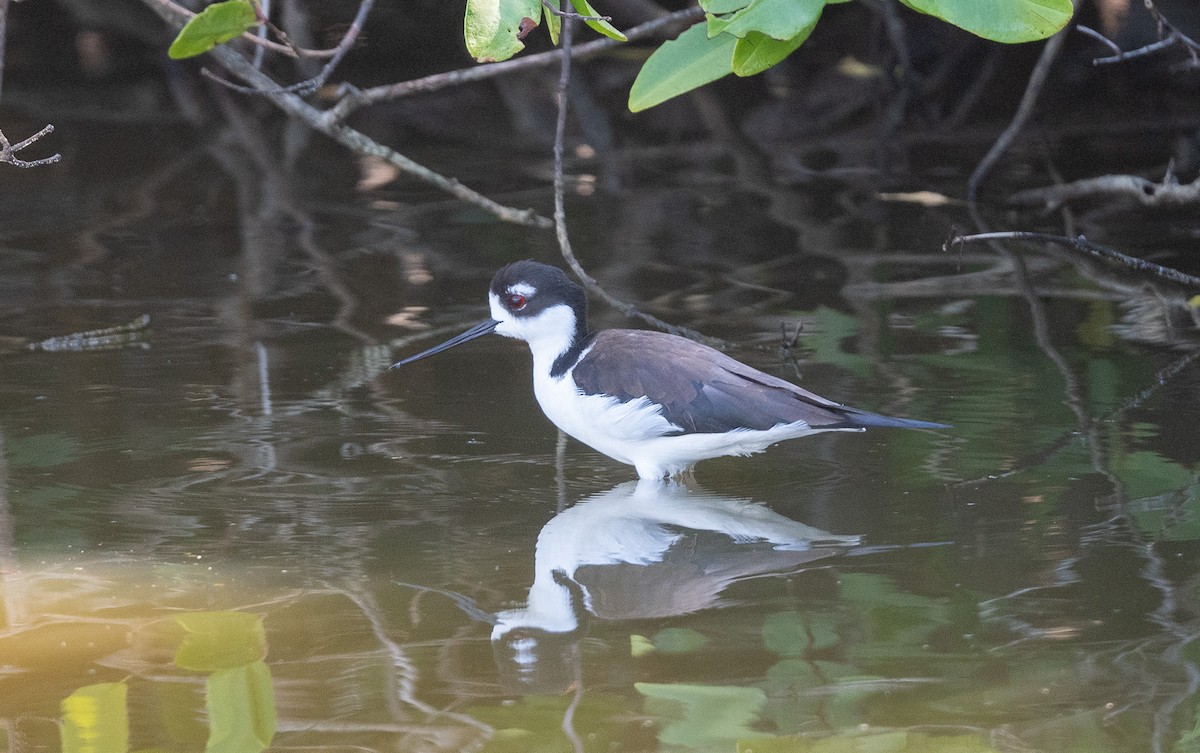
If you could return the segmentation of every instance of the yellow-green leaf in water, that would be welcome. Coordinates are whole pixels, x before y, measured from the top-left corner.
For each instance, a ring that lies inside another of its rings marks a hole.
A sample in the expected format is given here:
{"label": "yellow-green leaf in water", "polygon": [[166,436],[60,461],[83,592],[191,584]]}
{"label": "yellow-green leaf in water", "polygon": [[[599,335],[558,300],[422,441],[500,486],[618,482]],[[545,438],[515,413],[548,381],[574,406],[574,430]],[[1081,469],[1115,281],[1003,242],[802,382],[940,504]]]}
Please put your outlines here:
{"label": "yellow-green leaf in water", "polygon": [[645,636],[637,634],[631,634],[630,639],[631,657],[638,658],[655,652],[656,648],[651,640]]}
{"label": "yellow-green leaf in water", "polygon": [[1190,307],[1196,308],[1200,308],[1200,295],[1197,295],[1188,300],[1187,303]]}
{"label": "yellow-green leaf in water", "polygon": [[127,697],[127,686],[123,683],[103,683],[81,687],[61,702],[62,723],[60,727],[61,753],[127,753],[129,740]]}
{"label": "yellow-green leaf in water", "polygon": [[240,667],[266,658],[266,642],[265,631],[260,617],[249,613],[228,611],[186,613],[176,616],[176,621],[187,631],[175,657],[175,664],[181,668],[204,672]]}
{"label": "yellow-green leaf in water", "polygon": [[245,0],[227,0],[209,6],[191,19],[180,31],[168,50],[169,57],[173,59],[181,59],[193,57],[205,53],[217,45],[236,38],[258,24],[257,15],[253,6]]}
{"label": "yellow-green leaf in water", "polygon": [[209,724],[209,735],[205,753],[259,753],[270,745],[276,730],[276,718],[275,697],[270,670],[264,662],[258,661],[244,666],[214,672],[206,680],[206,707]]}
{"label": "yellow-green leaf in water", "polygon": [[679,746],[690,749],[706,749],[732,745],[734,741],[755,735],[750,725],[757,722],[767,699],[764,691],[753,687],[642,683],[635,683],[636,690],[646,697],[646,709],[649,714],[670,720],[659,730],[659,739],[664,745]]}
{"label": "yellow-green leaf in water", "polygon": [[655,648],[662,653],[677,654],[692,652],[704,647],[710,642],[708,638],[694,629],[681,627],[665,628],[654,635],[652,641]]}

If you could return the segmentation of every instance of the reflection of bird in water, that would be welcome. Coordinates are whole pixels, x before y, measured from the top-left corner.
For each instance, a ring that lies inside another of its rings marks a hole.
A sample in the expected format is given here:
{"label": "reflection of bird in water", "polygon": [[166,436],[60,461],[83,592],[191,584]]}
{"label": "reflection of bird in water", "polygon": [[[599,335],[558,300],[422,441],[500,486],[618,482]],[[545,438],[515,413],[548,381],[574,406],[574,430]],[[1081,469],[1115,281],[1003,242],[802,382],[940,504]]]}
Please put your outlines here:
{"label": "reflection of bird in water", "polygon": [[644,481],[627,483],[587,499],[556,515],[540,530],[535,550],[534,579],[524,606],[496,613],[492,633],[495,657],[509,684],[527,688],[565,687],[571,680],[567,675],[589,615],[606,620],[631,620],[682,615],[718,605],[721,592],[734,582],[769,573],[784,572],[839,553],[860,542],[857,536],[837,536],[786,518],[757,503],[688,490],[683,485]]}
{"label": "reflection of bird in water", "polygon": [[568,435],[623,463],[634,465],[641,478],[660,478],[687,472],[700,460],[729,455],[750,455],[781,441],[827,431],[860,431],[868,427],[936,429],[946,425],[884,416],[833,402],[741,363],[713,349],[684,338],[659,332],[619,329],[589,332],[584,291],[556,267],[523,260],[500,269],[492,280],[489,293],[491,318],[442,344],[396,363],[399,367],[492,332],[526,341],[532,351],[535,396],[547,417]]}
{"label": "reflection of bird in water", "polygon": [[[843,548],[859,544],[859,537],[834,535],[787,518],[758,503],[710,495],[681,485],[646,481],[630,482],[591,497],[559,513],[542,528],[536,543],[534,577],[525,607],[499,612],[492,634],[494,640],[517,628],[563,633],[579,628],[579,607],[602,619],[637,619],[685,614],[716,605],[719,595],[730,583],[753,575],[784,570],[839,553]],[[582,603],[572,603],[572,590]]]}

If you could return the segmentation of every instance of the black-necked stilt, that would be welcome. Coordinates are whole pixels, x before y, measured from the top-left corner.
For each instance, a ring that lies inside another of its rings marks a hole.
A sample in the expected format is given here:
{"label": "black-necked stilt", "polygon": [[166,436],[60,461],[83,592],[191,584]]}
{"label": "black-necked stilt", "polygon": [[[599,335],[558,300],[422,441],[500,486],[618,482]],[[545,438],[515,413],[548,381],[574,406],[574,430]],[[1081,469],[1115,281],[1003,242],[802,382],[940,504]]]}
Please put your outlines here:
{"label": "black-necked stilt", "polygon": [[619,329],[591,332],[587,327],[585,292],[556,267],[526,260],[507,265],[494,275],[489,292],[491,318],[444,343],[395,363],[396,367],[424,358],[492,332],[528,342],[533,354],[534,393],[545,415],[567,434],[620,462],[633,465],[641,478],[663,478],[689,471],[700,459],[755,454],[780,441],[827,431],[860,431],[870,426],[927,429],[950,428],[943,424],[888,417],[836,403],[739,362],[715,350],[685,338],[659,332]]}

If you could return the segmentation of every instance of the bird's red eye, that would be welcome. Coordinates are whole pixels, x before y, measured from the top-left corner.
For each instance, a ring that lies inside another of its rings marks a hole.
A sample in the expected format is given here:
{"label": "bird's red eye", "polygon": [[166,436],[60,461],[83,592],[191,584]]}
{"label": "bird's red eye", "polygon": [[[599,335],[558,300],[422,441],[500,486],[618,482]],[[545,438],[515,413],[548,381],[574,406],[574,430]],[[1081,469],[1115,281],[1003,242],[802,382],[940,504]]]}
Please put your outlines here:
{"label": "bird's red eye", "polygon": [[507,296],[507,304],[510,309],[515,310],[519,310],[525,307],[527,300],[525,296],[520,294],[512,293]]}

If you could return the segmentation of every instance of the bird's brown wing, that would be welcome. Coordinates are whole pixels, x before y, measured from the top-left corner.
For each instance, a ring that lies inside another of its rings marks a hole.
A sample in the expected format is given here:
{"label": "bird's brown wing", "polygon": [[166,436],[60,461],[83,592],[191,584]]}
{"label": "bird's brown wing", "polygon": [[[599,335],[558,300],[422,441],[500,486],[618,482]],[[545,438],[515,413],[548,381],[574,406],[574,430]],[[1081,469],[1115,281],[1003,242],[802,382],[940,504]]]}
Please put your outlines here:
{"label": "bird's brown wing", "polygon": [[739,429],[768,429],[776,425],[803,420],[814,428],[849,428],[857,425],[852,417],[857,412],[745,365],[717,351],[684,338],[661,333],[632,330],[606,330],[598,333],[592,346],[571,373],[577,385],[585,394],[607,394],[623,402],[642,397],[662,406],[662,416],[686,433],[718,433]]}

